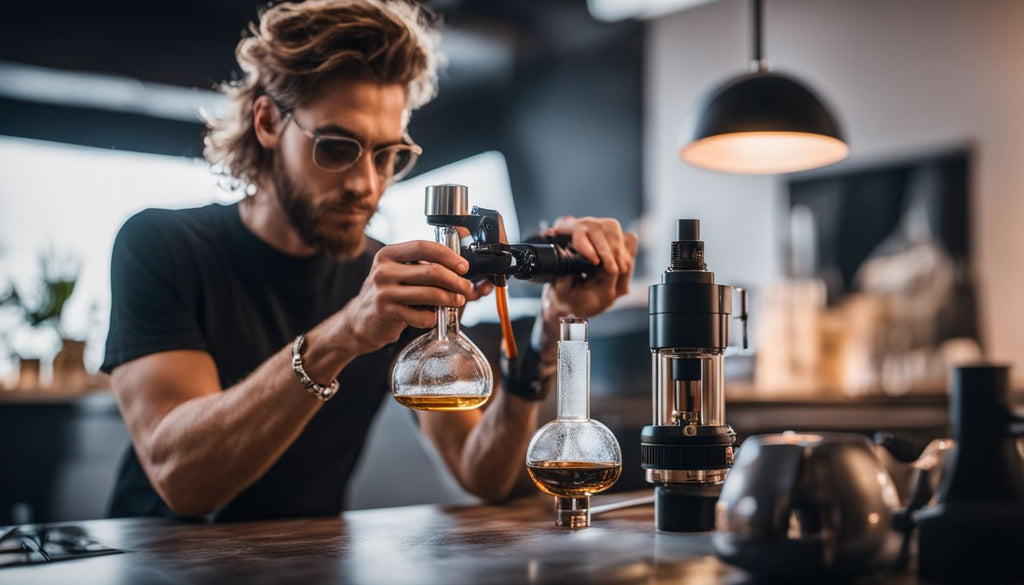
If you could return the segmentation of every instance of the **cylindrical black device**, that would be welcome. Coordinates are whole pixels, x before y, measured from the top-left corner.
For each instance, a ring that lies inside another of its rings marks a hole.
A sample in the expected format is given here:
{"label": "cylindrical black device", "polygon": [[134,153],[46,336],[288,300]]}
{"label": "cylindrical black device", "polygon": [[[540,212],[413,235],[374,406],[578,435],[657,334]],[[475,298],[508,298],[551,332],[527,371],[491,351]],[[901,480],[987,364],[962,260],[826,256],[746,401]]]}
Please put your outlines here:
{"label": "cylindrical black device", "polygon": [[510,275],[518,279],[541,283],[550,281],[563,276],[573,276],[579,278],[585,278],[596,270],[596,266],[570,247],[554,243],[524,243],[510,245],[511,251],[516,260],[515,270]]}
{"label": "cylindrical black device", "polygon": [[539,283],[543,283],[565,276],[570,276],[582,280],[586,279],[596,271],[597,267],[570,247],[554,243],[531,243],[509,244],[495,243],[495,244],[463,246],[460,253],[469,263],[469,270],[462,276],[472,280],[485,276],[492,279],[499,277],[504,280],[509,277]]}
{"label": "cylindrical black device", "polygon": [[733,287],[716,283],[704,260],[704,242],[700,240],[700,222],[695,219],[682,219],[677,222],[676,237],[671,246],[671,261],[659,284],[651,285],[649,294],[650,344],[653,362],[653,424],[643,427],[641,438],[641,462],[647,481],[655,484],[655,518],[657,529],[667,531],[699,531],[714,529],[714,506],[720,486],[733,462],[735,433],[725,422],[724,379],[724,352],[729,343],[729,320],[734,312],[732,304]]}
{"label": "cylindrical black device", "polygon": [[1024,470],[1011,429],[1014,414],[1009,403],[1009,367],[998,365],[960,366],[953,369],[950,402],[950,410],[955,441],[951,454],[950,472],[946,476],[937,498],[941,502],[969,501],[974,500],[1024,502]]}
{"label": "cylindrical black device", "polygon": [[1012,409],[1009,399],[1009,366],[983,364],[954,368],[951,380],[950,411],[955,445],[946,461],[943,480],[934,505],[923,508],[915,514],[918,532],[918,570],[921,577],[931,581],[946,583],[1024,583],[1024,565],[1020,560],[1024,550],[1024,462],[1017,451],[1016,440],[1022,431],[1019,417]]}
{"label": "cylindrical black device", "polygon": [[470,210],[468,203],[468,188],[462,185],[444,184],[426,187],[425,212],[428,224],[437,227],[460,227],[468,230],[473,244],[461,246],[460,253],[469,263],[469,270],[462,276],[472,280],[485,276],[502,287],[508,277],[542,283],[564,276],[570,276],[582,280],[588,278],[598,268],[571,247],[571,237],[565,235],[537,236],[519,244],[507,244],[500,212],[475,206]]}

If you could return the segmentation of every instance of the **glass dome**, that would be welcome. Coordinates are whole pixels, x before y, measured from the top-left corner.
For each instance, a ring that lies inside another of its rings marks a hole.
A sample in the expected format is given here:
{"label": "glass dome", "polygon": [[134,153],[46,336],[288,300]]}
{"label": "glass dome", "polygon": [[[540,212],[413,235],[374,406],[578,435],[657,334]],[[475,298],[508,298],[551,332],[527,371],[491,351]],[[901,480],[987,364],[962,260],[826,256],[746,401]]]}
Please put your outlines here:
{"label": "glass dome", "polygon": [[412,409],[438,411],[456,411],[477,408],[487,401],[492,392],[493,378],[491,367],[479,349],[459,328],[457,311],[446,309],[433,330],[417,338],[400,353],[392,367],[391,386],[394,397],[400,403]]}

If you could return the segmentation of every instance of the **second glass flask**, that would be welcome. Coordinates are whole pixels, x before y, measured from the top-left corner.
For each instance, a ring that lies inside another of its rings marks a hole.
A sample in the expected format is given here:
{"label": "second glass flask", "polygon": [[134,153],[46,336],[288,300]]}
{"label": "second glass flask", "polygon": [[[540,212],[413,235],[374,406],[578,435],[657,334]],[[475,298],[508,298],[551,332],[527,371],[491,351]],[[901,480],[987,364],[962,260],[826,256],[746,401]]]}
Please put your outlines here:
{"label": "second glass flask", "polygon": [[526,456],[528,472],[534,483],[541,491],[555,497],[556,525],[571,528],[582,528],[590,525],[589,497],[610,488],[617,480],[621,472],[621,450],[613,433],[604,425],[589,416],[590,353],[587,338],[587,321],[569,318],[562,320],[557,362],[557,419],[546,424],[535,433],[529,445]]}

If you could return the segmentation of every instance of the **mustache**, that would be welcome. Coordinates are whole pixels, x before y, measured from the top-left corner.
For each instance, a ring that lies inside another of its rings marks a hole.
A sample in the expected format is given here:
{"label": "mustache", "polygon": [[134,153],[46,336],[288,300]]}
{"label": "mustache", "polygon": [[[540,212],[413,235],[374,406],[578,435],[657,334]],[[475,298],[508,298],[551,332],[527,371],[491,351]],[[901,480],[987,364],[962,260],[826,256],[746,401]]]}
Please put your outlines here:
{"label": "mustache", "polygon": [[341,198],[321,203],[318,207],[318,211],[325,211],[334,209],[363,211],[369,213],[373,213],[376,207],[364,199],[358,197],[353,195],[346,195]]}

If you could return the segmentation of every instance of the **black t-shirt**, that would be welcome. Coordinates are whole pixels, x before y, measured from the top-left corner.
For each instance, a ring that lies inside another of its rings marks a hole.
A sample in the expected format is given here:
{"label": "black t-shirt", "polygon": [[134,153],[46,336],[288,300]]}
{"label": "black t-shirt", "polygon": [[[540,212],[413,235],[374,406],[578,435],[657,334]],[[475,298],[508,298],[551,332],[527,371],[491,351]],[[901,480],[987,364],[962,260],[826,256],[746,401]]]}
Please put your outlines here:
{"label": "black t-shirt", "polygon": [[[382,243],[368,239],[366,250],[354,260],[338,262],[323,254],[298,259],[278,251],[259,239],[242,224],[237,205],[215,205],[183,210],[145,210],[126,221],[115,241],[111,263],[112,303],[110,325],[102,371],[109,372],[122,363],[157,352],[188,349],[208,352],[215,362],[223,389],[233,386],[273,354],[338,310],[357,294]],[[315,416],[267,473],[212,515],[221,521],[339,514],[342,509],[347,485],[373,418],[387,390],[387,373],[398,343],[354,360],[339,376],[340,390]],[[144,474],[133,448],[129,445],[121,466],[109,513],[113,517],[146,515],[173,516]]]}

